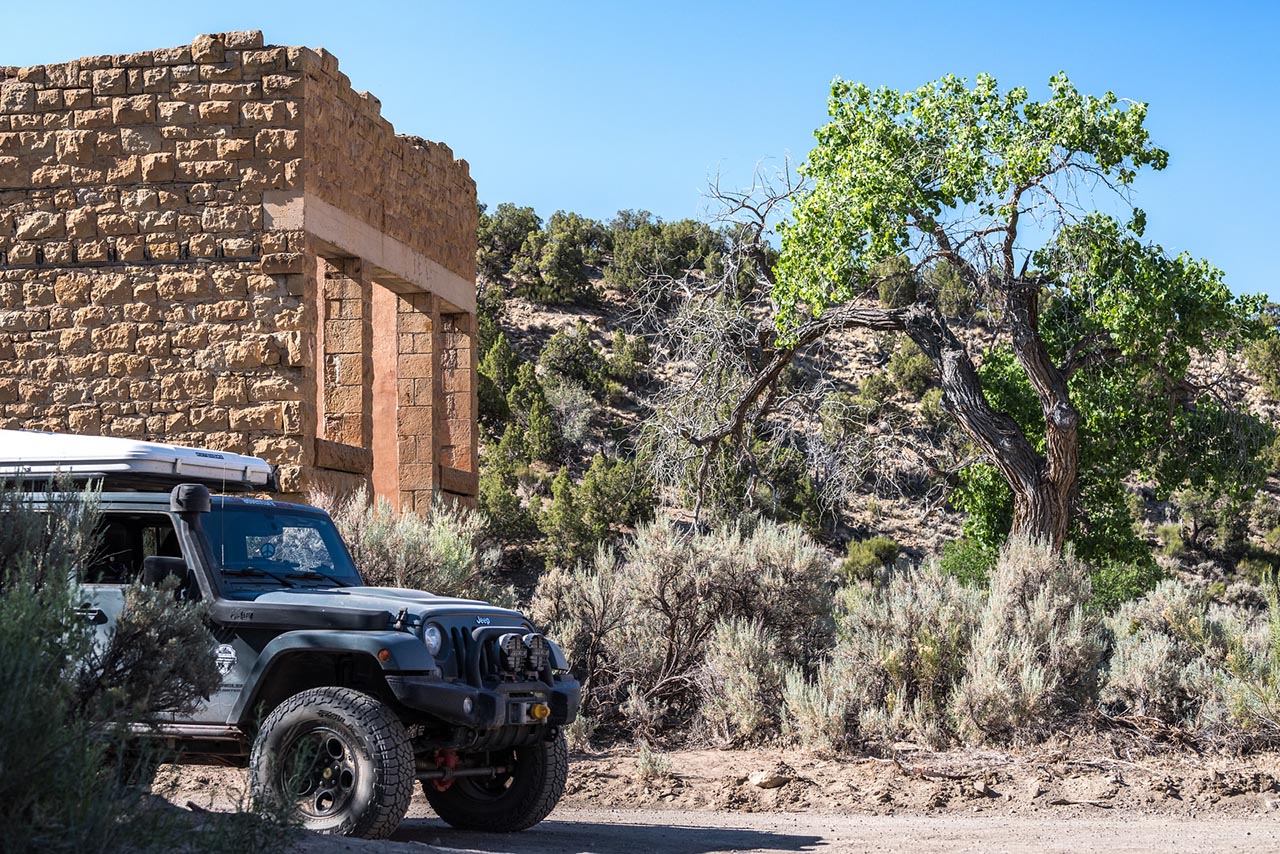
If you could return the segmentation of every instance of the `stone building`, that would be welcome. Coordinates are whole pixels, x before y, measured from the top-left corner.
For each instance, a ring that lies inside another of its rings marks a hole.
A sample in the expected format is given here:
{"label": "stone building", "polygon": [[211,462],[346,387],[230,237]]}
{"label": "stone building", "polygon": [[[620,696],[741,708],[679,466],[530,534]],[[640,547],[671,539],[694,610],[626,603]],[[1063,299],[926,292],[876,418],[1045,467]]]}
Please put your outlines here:
{"label": "stone building", "polygon": [[476,494],[475,184],[447,146],[395,133],[370,94],[354,92],[331,53],[307,48],[264,46],[261,32],[201,35],[189,46],[25,68],[0,67],[0,426],[111,435],[198,445],[257,455],[279,465],[285,493],[299,496],[314,487],[343,490],[366,483],[404,508],[424,510],[438,491],[469,498]]}

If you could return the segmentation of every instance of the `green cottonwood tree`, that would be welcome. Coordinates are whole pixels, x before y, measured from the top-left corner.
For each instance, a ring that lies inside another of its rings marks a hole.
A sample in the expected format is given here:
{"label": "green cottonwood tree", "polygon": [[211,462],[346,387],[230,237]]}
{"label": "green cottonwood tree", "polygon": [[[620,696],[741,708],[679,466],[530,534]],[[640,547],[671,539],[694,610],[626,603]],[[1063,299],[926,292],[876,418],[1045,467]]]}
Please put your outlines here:
{"label": "green cottonwood tree", "polygon": [[[1012,493],[1011,531],[1063,546],[1078,519],[1083,441],[1093,437],[1123,446],[1117,466],[1160,473],[1168,486],[1256,453],[1258,443],[1250,438],[1242,449],[1214,437],[1223,423],[1240,424],[1239,414],[1214,400],[1189,377],[1191,352],[1235,344],[1254,333],[1259,300],[1232,297],[1218,269],[1185,255],[1174,258],[1142,239],[1145,214],[1127,203],[1126,191],[1140,168],[1164,169],[1168,155],[1149,141],[1145,104],[1082,95],[1063,74],[1050,79],[1051,98],[1034,102],[1023,87],[1002,92],[993,78],[982,75],[973,87],[952,75],[906,93],[837,80],[832,88],[829,123],[817,131],[817,145],[802,170],[811,185],[794,196],[793,216],[781,225],[781,259],[770,272],[781,334],[773,355],[724,425],[692,440],[706,447],[737,432],[797,350],[842,327],[905,332],[937,368],[945,408],[990,461]],[[899,276],[898,258],[907,258],[915,274],[947,267],[974,300],[998,315],[999,361],[1027,391],[1033,412],[1010,413],[995,392],[1010,383],[978,367],[972,347],[951,328],[934,288],[922,287],[907,305],[882,306],[878,299],[886,268]],[[1104,200],[1124,210],[1124,222],[1089,210]]]}

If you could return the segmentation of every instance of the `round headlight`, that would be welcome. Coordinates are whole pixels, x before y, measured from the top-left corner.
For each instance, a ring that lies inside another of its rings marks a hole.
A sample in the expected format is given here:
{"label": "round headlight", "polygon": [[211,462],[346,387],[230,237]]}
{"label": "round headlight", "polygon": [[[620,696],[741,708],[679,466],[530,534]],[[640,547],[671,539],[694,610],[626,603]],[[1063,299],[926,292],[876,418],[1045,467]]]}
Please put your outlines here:
{"label": "round headlight", "polygon": [[427,649],[433,657],[439,654],[442,647],[443,637],[440,627],[434,624],[426,626],[423,634],[423,638]]}

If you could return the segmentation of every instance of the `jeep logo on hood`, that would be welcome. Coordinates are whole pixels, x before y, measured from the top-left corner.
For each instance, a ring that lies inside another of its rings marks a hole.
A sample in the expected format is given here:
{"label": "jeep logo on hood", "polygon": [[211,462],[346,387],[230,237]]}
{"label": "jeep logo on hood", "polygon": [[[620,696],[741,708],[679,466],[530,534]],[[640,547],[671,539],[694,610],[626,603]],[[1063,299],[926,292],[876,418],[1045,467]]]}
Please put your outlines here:
{"label": "jeep logo on hood", "polygon": [[480,625],[490,625],[490,618],[483,616],[477,616],[476,619],[476,623]]}

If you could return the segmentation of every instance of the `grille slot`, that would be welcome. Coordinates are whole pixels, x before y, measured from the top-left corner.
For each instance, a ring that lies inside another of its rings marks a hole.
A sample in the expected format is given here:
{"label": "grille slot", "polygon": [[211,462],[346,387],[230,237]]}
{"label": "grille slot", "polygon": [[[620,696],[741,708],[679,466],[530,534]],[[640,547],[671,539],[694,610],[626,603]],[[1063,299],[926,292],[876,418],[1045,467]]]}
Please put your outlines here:
{"label": "grille slot", "polygon": [[471,647],[474,642],[468,630],[455,626],[449,629],[449,637],[454,661],[455,675],[460,678],[466,679],[466,664]]}

